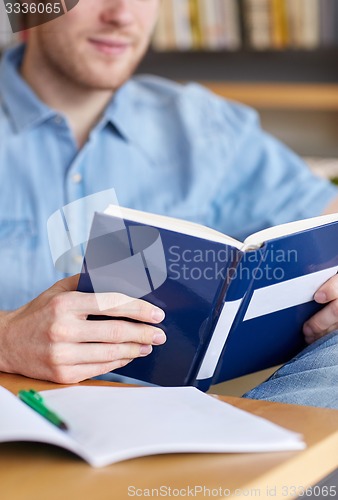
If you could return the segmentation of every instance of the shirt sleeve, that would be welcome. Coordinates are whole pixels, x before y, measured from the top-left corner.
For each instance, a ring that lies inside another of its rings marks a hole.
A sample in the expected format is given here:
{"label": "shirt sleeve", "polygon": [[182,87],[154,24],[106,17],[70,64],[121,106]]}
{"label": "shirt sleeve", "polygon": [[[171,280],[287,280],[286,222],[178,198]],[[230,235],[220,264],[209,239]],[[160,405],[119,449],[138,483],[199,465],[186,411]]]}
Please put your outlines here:
{"label": "shirt sleeve", "polygon": [[[232,141],[232,149],[226,161],[227,165],[224,170],[226,174],[215,198],[213,215],[215,219],[213,225],[241,240],[252,233],[268,227],[292,221],[320,215],[334,198],[338,196],[338,189],[332,183],[313,174],[303,160],[284,145],[261,129],[256,113],[246,107],[229,102],[223,100],[224,131],[231,129]],[[234,215],[229,221],[229,213]]]}

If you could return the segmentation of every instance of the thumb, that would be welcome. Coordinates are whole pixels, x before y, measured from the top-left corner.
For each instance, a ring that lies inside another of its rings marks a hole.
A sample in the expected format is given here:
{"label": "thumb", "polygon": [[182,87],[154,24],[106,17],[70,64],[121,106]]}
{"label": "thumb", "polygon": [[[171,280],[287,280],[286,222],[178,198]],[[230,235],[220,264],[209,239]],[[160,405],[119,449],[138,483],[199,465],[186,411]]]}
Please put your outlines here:
{"label": "thumb", "polygon": [[76,275],[65,278],[55,283],[50,289],[50,291],[57,292],[62,292],[75,291],[77,290],[78,282],[79,282],[80,274],[76,274]]}

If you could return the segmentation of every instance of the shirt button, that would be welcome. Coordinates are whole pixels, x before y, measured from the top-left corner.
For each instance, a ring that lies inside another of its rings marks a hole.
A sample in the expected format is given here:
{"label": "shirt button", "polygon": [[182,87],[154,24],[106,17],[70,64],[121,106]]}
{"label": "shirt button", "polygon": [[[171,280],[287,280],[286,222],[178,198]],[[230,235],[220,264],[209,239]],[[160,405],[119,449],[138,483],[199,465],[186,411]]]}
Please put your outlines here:
{"label": "shirt button", "polygon": [[81,181],[82,183],[82,175],[79,173],[77,173],[72,176],[72,180],[74,183],[79,184]]}

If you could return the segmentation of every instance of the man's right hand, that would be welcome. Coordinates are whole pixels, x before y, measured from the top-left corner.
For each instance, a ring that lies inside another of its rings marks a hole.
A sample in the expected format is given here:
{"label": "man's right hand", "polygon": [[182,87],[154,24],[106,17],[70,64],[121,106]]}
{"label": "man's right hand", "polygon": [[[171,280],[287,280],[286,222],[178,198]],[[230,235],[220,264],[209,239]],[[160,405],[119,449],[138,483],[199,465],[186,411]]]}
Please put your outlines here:
{"label": "man's right hand", "polygon": [[[161,329],[144,323],[158,324],[164,319],[163,311],[145,301],[128,297],[117,293],[100,294],[100,309],[97,302],[96,294],[76,292],[79,276],[77,275],[58,282],[31,302],[15,311],[0,314],[0,371],[21,374],[28,377],[42,379],[64,384],[75,383],[120,368],[136,358],[150,354],[153,345],[163,344],[167,338]],[[87,315],[104,315],[120,318],[130,318],[139,322],[131,322],[120,319],[101,321],[87,321]]]}

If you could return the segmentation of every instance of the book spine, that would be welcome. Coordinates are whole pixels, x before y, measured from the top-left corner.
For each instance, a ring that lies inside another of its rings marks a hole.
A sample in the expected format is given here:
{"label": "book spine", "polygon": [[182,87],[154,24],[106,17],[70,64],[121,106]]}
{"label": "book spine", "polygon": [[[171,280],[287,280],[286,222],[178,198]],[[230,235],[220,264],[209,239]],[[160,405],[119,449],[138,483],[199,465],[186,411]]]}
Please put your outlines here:
{"label": "book spine", "polygon": [[158,21],[154,34],[153,41],[153,46],[154,50],[161,51],[173,51],[177,50],[175,30],[174,21],[174,11],[173,0],[167,0],[164,2],[162,2]]}
{"label": "book spine", "polygon": [[319,0],[287,0],[287,14],[290,37],[291,45],[293,48],[300,49],[316,49],[320,44],[320,21]]}
{"label": "book spine", "polygon": [[242,47],[247,48],[250,46],[247,29],[246,22],[246,17],[245,13],[246,9],[246,0],[237,0],[236,5],[237,3],[238,9],[239,24],[239,28],[240,34]]}
{"label": "book spine", "polygon": [[245,4],[245,15],[246,27],[248,34],[248,38],[250,47],[256,50],[267,50],[272,48],[271,23],[271,4],[269,0],[246,0]]}
{"label": "book spine", "polygon": [[182,51],[191,50],[193,47],[193,38],[191,26],[190,5],[189,0],[172,0],[173,4],[174,22],[174,29],[175,33],[176,45],[177,49]]}
{"label": "book spine", "polygon": [[301,7],[301,0],[286,0],[286,9],[288,32],[289,47],[297,49],[301,47],[301,39],[300,37],[302,20],[301,19],[302,14]]}
{"label": "book spine", "polygon": [[201,17],[200,19],[201,13],[199,7],[198,0],[189,0],[190,12],[193,47],[194,49],[198,50],[203,48],[203,39],[202,32]]}
{"label": "book spine", "polygon": [[335,35],[334,38],[334,42],[336,47],[338,44],[338,5],[336,1],[334,1],[333,4],[333,14],[334,14],[332,19],[333,23],[333,30]]}
{"label": "book spine", "polygon": [[314,49],[318,47],[320,43],[320,39],[319,8],[319,0],[301,0],[301,8],[302,12],[301,19],[301,47],[305,49]]}
{"label": "book spine", "polygon": [[228,18],[226,23],[225,21],[224,14],[224,3],[220,0],[214,0],[215,20],[214,18],[215,34],[215,42],[217,50],[222,50],[227,49],[228,39],[228,26],[227,24],[229,20]]}
{"label": "book spine", "polygon": [[239,307],[232,308],[234,312],[230,327],[227,332],[222,345],[222,350],[219,354],[217,366],[215,368],[210,384],[216,384],[228,379],[227,375],[228,371],[227,367],[223,364],[223,357],[227,344],[228,339],[242,322],[251,299],[253,293],[254,283],[254,277],[261,264],[264,259],[265,248],[263,247],[244,254],[236,269],[236,272],[228,288],[226,296],[226,301],[224,305],[231,304]]}
{"label": "book spine", "polygon": [[283,49],[287,46],[288,36],[287,26],[286,7],[284,0],[272,0],[272,5],[271,14],[272,18],[271,22],[272,26],[272,45],[274,49]]}
{"label": "book spine", "polygon": [[222,29],[221,43],[223,48],[227,50],[238,50],[241,46],[240,20],[239,19],[239,6],[236,0],[218,0],[219,16],[220,22]]}
{"label": "book spine", "polygon": [[202,390],[208,385],[217,383],[226,377],[222,368],[222,358],[228,337],[236,328],[244,316],[247,307],[250,301],[251,290],[253,287],[253,277],[257,268],[261,265],[264,253],[264,249],[259,248],[249,253],[252,257],[248,259],[249,252],[239,252],[236,259],[232,264],[232,273],[225,285],[221,295],[216,316],[216,321],[212,332],[212,336],[204,354],[203,360],[196,376],[195,386]]}
{"label": "book spine", "polygon": [[[227,278],[223,280],[221,288],[218,294],[218,301],[214,309],[212,323],[210,326],[209,341],[204,343],[203,350],[200,351],[199,362],[195,362],[195,370],[191,380],[191,384],[203,391],[207,391],[211,384],[223,350],[228,335],[232,328],[233,323],[241,307],[242,302],[246,292],[245,288],[250,281],[242,280],[240,289],[233,282],[238,284],[237,273],[244,253],[231,247],[230,252],[231,257],[227,263]],[[222,268],[222,262],[218,263]],[[236,291],[233,290],[236,286]]]}
{"label": "book spine", "polygon": [[159,51],[163,51],[168,50],[169,46],[168,26],[167,21],[168,18],[167,13],[168,5],[170,8],[171,4],[169,2],[165,2],[160,9],[159,16],[152,40],[152,46],[154,50]]}
{"label": "book spine", "polygon": [[320,9],[320,45],[324,47],[330,47],[334,46],[335,42],[335,28],[334,24],[335,14],[335,7],[334,0],[321,0],[320,5],[319,3]]}
{"label": "book spine", "polygon": [[208,50],[218,50],[220,45],[219,41],[220,21],[218,17],[218,11],[216,3],[216,0],[198,0],[198,5],[200,14],[201,24],[201,30],[204,48]]}

